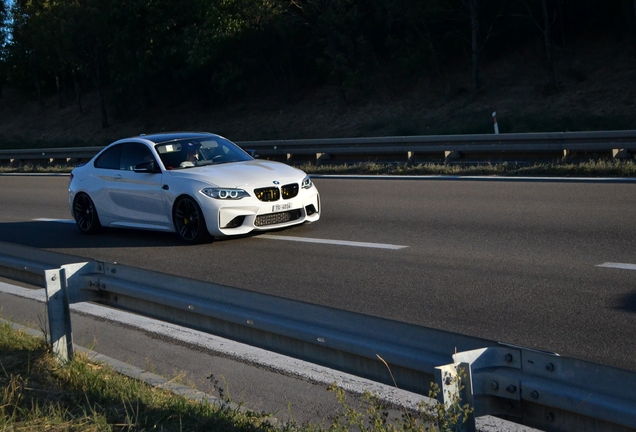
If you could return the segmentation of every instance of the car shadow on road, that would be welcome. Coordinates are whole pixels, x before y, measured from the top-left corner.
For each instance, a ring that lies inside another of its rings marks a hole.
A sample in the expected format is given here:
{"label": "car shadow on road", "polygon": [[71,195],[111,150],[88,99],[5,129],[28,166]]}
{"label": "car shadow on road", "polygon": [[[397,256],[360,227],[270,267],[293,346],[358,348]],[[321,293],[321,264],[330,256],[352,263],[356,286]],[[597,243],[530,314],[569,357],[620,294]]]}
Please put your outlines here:
{"label": "car shadow on road", "polygon": [[37,248],[48,249],[81,249],[104,248],[126,248],[180,246],[185,246],[174,233],[167,233],[150,231],[126,229],[105,229],[100,233],[93,235],[84,235],[80,233],[74,223],[66,223],[51,221],[31,221],[27,222],[20,222],[0,223],[0,242],[10,243]]}
{"label": "car shadow on road", "polygon": [[636,292],[624,295],[619,299],[616,309],[633,313],[636,313]]}

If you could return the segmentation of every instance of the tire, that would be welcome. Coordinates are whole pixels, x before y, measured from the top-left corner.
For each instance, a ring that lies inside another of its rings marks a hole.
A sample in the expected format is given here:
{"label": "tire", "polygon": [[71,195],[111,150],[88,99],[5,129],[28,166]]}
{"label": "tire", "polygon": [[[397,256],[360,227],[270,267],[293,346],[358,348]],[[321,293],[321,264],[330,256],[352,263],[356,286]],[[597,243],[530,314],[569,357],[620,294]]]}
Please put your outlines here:
{"label": "tire", "polygon": [[94,203],[88,195],[84,193],[80,193],[75,196],[73,207],[73,212],[77,226],[82,234],[94,234],[100,231],[102,227]]}
{"label": "tire", "polygon": [[174,206],[173,213],[173,222],[176,232],[183,241],[189,244],[197,244],[209,241],[211,237],[208,231],[204,216],[198,203],[191,197],[185,196],[178,199]]}

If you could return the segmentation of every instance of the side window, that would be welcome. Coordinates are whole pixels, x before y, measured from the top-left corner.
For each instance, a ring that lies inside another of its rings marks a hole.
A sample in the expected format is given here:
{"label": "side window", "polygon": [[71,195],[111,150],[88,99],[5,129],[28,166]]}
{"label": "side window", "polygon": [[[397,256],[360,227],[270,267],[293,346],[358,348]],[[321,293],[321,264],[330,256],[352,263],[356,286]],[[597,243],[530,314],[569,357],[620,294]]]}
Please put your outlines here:
{"label": "side window", "polygon": [[140,143],[125,143],[123,147],[119,169],[124,170],[134,170],[136,165],[154,161],[154,159],[148,147]]}
{"label": "side window", "polygon": [[96,168],[120,170],[120,156],[122,152],[122,145],[117,145],[110,148],[105,151],[95,160],[94,165]]}

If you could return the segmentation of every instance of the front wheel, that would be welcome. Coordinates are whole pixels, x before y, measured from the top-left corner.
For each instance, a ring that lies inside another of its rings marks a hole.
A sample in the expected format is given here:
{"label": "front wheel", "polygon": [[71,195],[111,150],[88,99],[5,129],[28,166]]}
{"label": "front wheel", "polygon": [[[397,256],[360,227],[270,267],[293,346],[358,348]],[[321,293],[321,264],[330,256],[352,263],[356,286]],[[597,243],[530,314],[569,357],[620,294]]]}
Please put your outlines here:
{"label": "front wheel", "polygon": [[101,226],[97,212],[93,202],[89,196],[84,193],[80,193],[75,198],[73,208],[73,212],[77,226],[83,234],[93,234],[99,232],[101,228]]}
{"label": "front wheel", "polygon": [[173,222],[176,230],[181,239],[187,243],[194,244],[202,243],[211,239],[210,235],[208,231],[204,217],[200,207],[196,201],[190,197],[182,197],[175,203],[173,214]]}

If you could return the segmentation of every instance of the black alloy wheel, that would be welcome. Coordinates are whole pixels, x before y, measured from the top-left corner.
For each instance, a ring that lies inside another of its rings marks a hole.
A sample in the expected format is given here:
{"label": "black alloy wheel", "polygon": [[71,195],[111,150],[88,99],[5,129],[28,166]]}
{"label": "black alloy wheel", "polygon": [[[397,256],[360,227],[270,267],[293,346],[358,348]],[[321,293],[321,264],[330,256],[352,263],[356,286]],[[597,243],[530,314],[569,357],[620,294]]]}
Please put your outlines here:
{"label": "black alloy wheel", "polygon": [[101,226],[98,215],[93,202],[89,196],[84,193],[80,193],[75,198],[73,206],[73,211],[78,229],[84,234],[93,234],[98,232],[101,228]]}
{"label": "black alloy wheel", "polygon": [[176,230],[182,240],[188,243],[193,244],[201,243],[210,239],[210,235],[207,229],[204,217],[198,203],[193,199],[189,197],[182,197],[175,203],[173,214],[173,222]]}

